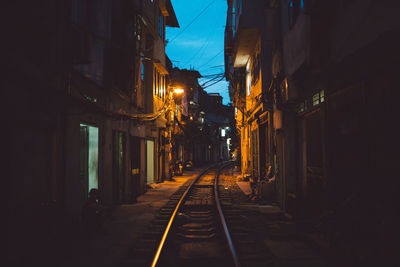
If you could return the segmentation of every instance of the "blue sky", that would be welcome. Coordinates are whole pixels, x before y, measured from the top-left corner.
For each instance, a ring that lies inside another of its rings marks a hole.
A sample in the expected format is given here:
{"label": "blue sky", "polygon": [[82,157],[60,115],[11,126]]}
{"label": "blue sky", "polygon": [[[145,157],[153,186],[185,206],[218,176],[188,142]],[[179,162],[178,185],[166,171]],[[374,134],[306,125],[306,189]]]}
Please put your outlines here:
{"label": "blue sky", "polygon": [[[173,6],[181,28],[167,28],[166,33],[166,39],[169,41],[166,47],[167,54],[171,60],[174,66],[181,68],[192,69],[198,70],[203,76],[213,74],[224,73],[224,32],[226,20],[227,4],[227,0],[171,0]],[[219,93],[223,98],[223,103],[226,104],[229,102],[228,84],[224,78],[222,81],[205,89],[208,93]],[[201,79],[200,85],[206,81]],[[197,19],[193,21],[193,19],[199,15]]]}

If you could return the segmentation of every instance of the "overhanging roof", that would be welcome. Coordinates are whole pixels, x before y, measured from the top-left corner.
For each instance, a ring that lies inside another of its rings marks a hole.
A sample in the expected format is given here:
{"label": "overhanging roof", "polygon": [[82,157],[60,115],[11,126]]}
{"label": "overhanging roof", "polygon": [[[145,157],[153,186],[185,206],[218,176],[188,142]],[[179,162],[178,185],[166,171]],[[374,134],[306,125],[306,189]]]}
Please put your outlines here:
{"label": "overhanging roof", "polygon": [[234,53],[234,68],[243,67],[248,63],[249,57],[253,54],[255,46],[259,37],[259,33],[258,29],[254,28],[251,28],[247,29],[241,29],[239,33],[235,36]]}
{"label": "overhanging roof", "polygon": [[168,15],[166,18],[166,25],[170,27],[174,27],[178,28],[180,27],[175,13],[171,2],[170,0],[167,0],[163,1],[159,1],[161,2],[165,5],[166,13],[167,11]]}

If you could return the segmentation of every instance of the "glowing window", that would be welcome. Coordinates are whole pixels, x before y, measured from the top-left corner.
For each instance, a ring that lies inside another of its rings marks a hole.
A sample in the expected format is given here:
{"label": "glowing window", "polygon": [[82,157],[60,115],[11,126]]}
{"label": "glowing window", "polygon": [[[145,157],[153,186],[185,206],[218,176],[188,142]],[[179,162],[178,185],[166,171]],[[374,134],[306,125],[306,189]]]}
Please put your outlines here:
{"label": "glowing window", "polygon": [[324,90],[321,90],[321,91],[313,95],[312,100],[312,105],[315,106],[324,102],[325,98]]}
{"label": "glowing window", "polygon": [[246,83],[247,91],[247,95],[250,95],[251,89],[251,71],[250,67],[251,61],[250,58],[246,66]]}
{"label": "glowing window", "polygon": [[313,106],[315,106],[319,104],[320,103],[319,100],[319,93],[315,93],[317,94],[314,94],[312,99],[313,103]]}
{"label": "glowing window", "polygon": [[320,93],[320,101],[321,103],[324,102],[324,90],[321,90]]}
{"label": "glowing window", "polygon": [[299,104],[298,107],[298,113],[301,113],[305,111],[305,103],[303,102]]}

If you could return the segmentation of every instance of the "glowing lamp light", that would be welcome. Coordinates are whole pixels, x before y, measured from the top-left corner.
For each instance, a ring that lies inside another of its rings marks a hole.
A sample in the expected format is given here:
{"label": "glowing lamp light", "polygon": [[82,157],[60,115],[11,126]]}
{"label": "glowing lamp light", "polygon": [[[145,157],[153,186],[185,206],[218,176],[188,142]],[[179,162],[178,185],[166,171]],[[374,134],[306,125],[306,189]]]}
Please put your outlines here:
{"label": "glowing lamp light", "polygon": [[185,91],[181,88],[176,88],[173,90],[175,94],[181,94]]}

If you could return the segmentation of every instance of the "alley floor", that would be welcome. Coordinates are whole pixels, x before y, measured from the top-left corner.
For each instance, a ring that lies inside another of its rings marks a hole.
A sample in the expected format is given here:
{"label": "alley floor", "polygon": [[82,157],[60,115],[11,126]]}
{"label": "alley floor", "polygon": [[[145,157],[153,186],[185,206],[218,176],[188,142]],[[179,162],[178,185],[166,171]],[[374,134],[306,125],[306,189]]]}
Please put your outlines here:
{"label": "alley floor", "polygon": [[[173,193],[188,180],[193,178],[202,171],[198,169],[191,171],[186,171],[183,176],[174,177],[174,181],[166,181],[162,183],[149,185],[148,191],[137,199],[137,203],[117,206],[112,207],[104,225],[104,231],[94,236],[87,236],[80,229],[70,234],[66,229],[66,234],[54,241],[50,249],[44,250],[42,255],[36,255],[37,260],[27,261],[31,263],[38,261],[41,266],[95,266],[99,267],[106,266],[117,266],[126,257],[154,219],[160,208],[166,204]],[[228,192],[234,196],[235,201],[234,206],[246,213],[250,210],[252,215],[243,215],[243,227],[250,229],[261,240],[261,244],[266,250],[272,262],[277,266],[326,266],[321,256],[320,245],[313,241],[310,235],[305,235],[299,232],[294,222],[286,221],[283,213],[277,205],[261,203],[249,198],[251,192],[249,182],[240,180],[240,175],[237,169],[229,169],[221,174],[220,182]],[[256,266],[265,266],[261,264]]]}
{"label": "alley floor", "polygon": [[117,206],[113,207],[110,218],[105,221],[104,232],[94,237],[88,238],[83,237],[74,240],[69,249],[68,255],[60,262],[62,266],[117,266],[120,261],[126,254],[139,236],[145,231],[159,209],[168,201],[170,196],[182,185],[189,179],[193,178],[198,174],[199,170],[185,172],[184,175],[174,177],[173,181],[166,181],[162,183],[149,185],[148,191],[144,194],[138,197],[137,203]]}

